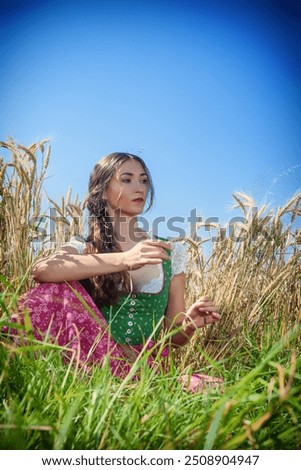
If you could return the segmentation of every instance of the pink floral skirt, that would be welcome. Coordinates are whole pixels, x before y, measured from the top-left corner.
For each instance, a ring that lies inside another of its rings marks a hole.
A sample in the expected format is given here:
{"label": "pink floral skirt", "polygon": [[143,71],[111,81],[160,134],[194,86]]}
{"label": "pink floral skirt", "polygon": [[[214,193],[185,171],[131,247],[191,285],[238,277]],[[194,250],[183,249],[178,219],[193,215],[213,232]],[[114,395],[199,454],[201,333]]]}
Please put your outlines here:
{"label": "pink floral skirt", "polygon": [[[63,353],[66,360],[74,359],[81,364],[90,365],[94,363],[102,364],[105,360],[109,361],[111,371],[114,376],[123,377],[128,374],[134,362],[143,349],[148,352],[147,362],[151,366],[158,362],[158,352],[153,341],[149,341],[144,345],[121,345],[115,342],[109,333],[107,322],[90,296],[79,282],[71,281],[67,283],[45,283],[39,284],[19,299],[18,314],[14,315],[13,321],[18,321],[23,324],[27,311],[29,314],[31,327],[34,337],[39,340],[47,339],[65,348]],[[160,360],[169,356],[168,348],[164,347],[160,352]]]}
{"label": "pink floral skirt", "polygon": [[[103,364],[106,359],[109,363],[112,374],[117,377],[124,378],[130,371],[134,363],[141,354],[146,354],[148,367],[158,367],[162,370],[166,370],[170,349],[156,344],[150,339],[143,345],[121,345],[115,342],[110,335],[107,322],[90,296],[78,281],[74,281],[60,283],[45,283],[39,284],[19,299],[18,312],[12,316],[13,322],[26,323],[26,311],[30,320],[30,328],[35,338],[42,341],[46,339],[63,347],[64,358],[68,361],[72,359],[83,365],[88,366],[94,363]],[[193,374],[190,378],[183,376],[181,381],[184,387],[192,392],[201,391],[205,384],[214,384],[222,380],[199,374]]]}

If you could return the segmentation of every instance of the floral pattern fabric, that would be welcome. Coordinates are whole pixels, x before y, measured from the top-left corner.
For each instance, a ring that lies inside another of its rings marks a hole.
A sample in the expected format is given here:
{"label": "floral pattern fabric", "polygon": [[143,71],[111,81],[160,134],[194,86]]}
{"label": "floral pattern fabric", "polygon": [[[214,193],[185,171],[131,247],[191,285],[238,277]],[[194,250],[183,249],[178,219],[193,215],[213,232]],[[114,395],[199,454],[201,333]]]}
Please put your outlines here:
{"label": "floral pattern fabric", "polygon": [[[107,322],[91,298],[82,286],[76,280],[68,283],[45,283],[39,284],[20,299],[18,307],[18,313],[11,318],[15,322],[24,323],[24,311],[29,312],[31,324],[34,336],[39,340],[47,338],[66,348],[64,352],[66,360],[70,360],[73,354],[82,364],[103,363],[106,357],[109,361],[113,376],[125,377],[129,372],[133,363],[143,348],[149,352],[147,361],[149,366],[153,366],[159,357],[154,341],[147,341],[145,345],[123,346],[115,342],[110,335]],[[164,358],[168,357],[168,347],[161,350],[159,355],[163,366]]]}

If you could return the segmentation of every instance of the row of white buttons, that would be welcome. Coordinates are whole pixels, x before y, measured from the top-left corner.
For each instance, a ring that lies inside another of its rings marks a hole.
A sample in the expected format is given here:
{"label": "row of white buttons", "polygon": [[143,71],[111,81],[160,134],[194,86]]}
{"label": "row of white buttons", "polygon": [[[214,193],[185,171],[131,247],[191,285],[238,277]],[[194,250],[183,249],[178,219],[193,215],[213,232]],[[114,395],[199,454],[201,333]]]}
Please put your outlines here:
{"label": "row of white buttons", "polygon": [[[130,305],[134,306],[136,303],[136,302],[132,300],[130,303]],[[130,338],[126,338],[126,342],[128,343],[132,341],[131,340]],[[133,308],[129,308],[130,312],[134,312],[136,310]],[[133,314],[131,313],[127,316],[129,316],[129,318],[133,318]],[[133,324],[133,322],[129,321],[128,324],[130,326],[134,325]],[[127,334],[129,334],[131,333],[131,329],[128,329],[127,332]],[[132,294],[132,298],[136,298],[136,294]]]}

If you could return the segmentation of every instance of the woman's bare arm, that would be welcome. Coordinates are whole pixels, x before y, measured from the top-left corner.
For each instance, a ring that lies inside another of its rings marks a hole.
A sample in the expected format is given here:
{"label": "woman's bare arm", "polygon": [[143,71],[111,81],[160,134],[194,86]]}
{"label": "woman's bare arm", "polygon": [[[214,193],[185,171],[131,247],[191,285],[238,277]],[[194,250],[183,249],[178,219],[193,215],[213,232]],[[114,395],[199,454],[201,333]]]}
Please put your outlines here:
{"label": "woman's bare arm", "polygon": [[170,249],[170,245],[162,241],[154,240],[143,240],[127,251],[116,253],[85,254],[78,254],[76,247],[68,246],[63,247],[52,255],[46,258],[39,260],[33,267],[32,275],[37,282],[59,282],[84,279],[116,272],[134,270],[146,264],[156,264],[161,263],[163,259],[169,259],[165,249]]}
{"label": "woman's bare arm", "polygon": [[[172,277],[171,281],[170,286],[167,310],[166,309],[164,326],[167,331],[183,326],[183,322],[186,316],[185,313],[184,290],[185,286],[185,274],[181,273]],[[187,343],[191,337],[193,333],[189,328],[186,332],[183,328],[183,330],[179,332],[174,334],[171,338],[171,344],[174,346],[181,346]]]}
{"label": "woman's bare arm", "polygon": [[202,328],[208,325],[215,323],[221,319],[221,316],[211,298],[207,296],[202,296],[190,306],[188,310],[185,310],[184,297],[185,275],[182,272],[182,274],[174,276],[171,281],[168,305],[165,317],[165,328],[168,330],[172,330],[173,328],[180,327],[181,331],[177,332],[171,338],[171,344],[174,346],[181,346],[187,343],[197,329]]}
{"label": "woman's bare arm", "polygon": [[127,270],[128,268],[125,262],[124,253],[86,254],[78,254],[76,247],[67,246],[62,248],[49,257],[39,260],[34,266],[32,272],[34,279],[38,282],[59,282],[84,279],[105,274]]}

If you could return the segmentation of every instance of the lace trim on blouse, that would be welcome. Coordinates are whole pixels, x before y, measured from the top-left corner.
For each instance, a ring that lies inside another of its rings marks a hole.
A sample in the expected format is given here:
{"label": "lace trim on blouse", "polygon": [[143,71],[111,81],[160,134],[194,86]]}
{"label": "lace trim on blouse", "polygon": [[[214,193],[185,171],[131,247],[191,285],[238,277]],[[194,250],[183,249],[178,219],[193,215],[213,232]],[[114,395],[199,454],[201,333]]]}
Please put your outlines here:
{"label": "lace trim on blouse", "polygon": [[[186,273],[187,257],[187,250],[185,246],[180,242],[170,242],[172,247],[171,254],[171,264],[172,276],[177,275],[181,273]],[[149,293],[157,293],[161,291],[163,286],[164,280],[164,273],[162,264],[159,266],[160,272],[159,276],[152,280],[148,283],[141,287],[140,292]],[[86,242],[84,238],[77,236],[73,236],[64,246],[71,246],[78,250],[78,254],[83,254],[86,246]]]}

